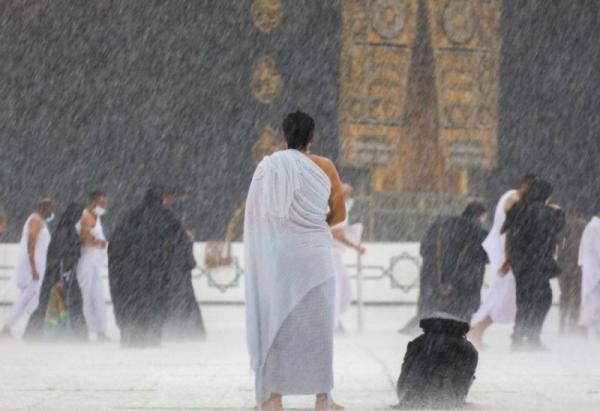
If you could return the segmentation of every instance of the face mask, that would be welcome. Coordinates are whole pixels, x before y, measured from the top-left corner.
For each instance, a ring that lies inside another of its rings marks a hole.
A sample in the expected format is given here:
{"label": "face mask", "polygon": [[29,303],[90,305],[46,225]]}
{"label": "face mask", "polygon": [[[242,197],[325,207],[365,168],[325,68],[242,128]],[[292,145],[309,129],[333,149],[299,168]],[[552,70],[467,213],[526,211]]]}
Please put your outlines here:
{"label": "face mask", "polygon": [[56,214],[52,213],[46,218],[46,223],[49,224],[53,221],[54,221],[55,217],[55,215]]}
{"label": "face mask", "polygon": [[91,211],[98,217],[100,217],[106,214],[106,209],[103,208],[99,206],[97,206]]}
{"label": "face mask", "polygon": [[352,208],[354,204],[354,199],[350,198],[348,198],[345,203],[346,205],[346,211],[349,212]]}
{"label": "face mask", "polygon": [[487,218],[485,217],[481,217],[480,216],[479,221],[482,226],[486,224]]}

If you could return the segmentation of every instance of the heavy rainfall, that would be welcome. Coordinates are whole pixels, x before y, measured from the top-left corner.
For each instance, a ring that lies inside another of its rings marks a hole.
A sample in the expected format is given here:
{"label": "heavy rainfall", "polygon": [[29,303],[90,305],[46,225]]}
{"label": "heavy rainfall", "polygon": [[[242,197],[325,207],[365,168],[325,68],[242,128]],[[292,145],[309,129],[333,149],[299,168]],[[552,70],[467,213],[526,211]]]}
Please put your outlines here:
{"label": "heavy rainfall", "polygon": [[600,402],[600,6],[597,0],[22,0],[0,1],[0,410],[308,410],[465,409],[488,410],[597,410]]}

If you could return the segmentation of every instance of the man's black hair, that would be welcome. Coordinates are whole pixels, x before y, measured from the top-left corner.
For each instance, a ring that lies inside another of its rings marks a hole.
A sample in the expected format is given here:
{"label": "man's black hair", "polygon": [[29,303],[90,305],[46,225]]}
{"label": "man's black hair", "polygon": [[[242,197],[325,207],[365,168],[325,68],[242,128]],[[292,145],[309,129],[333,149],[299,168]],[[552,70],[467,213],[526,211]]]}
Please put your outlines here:
{"label": "man's black hair", "polygon": [[314,120],[310,115],[298,110],[298,111],[288,114],[283,122],[283,129],[287,142],[288,148],[301,150],[306,149],[311,140],[312,140],[315,128],[315,124]]}

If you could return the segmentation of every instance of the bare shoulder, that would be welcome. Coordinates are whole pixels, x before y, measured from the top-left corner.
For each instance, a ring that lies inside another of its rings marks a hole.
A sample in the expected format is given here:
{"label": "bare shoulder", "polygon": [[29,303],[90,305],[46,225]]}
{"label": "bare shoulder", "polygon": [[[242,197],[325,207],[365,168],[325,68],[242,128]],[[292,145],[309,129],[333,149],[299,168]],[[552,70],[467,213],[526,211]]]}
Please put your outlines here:
{"label": "bare shoulder", "polygon": [[516,203],[520,201],[520,197],[517,191],[508,197],[504,203],[504,211],[507,213]]}
{"label": "bare shoulder", "polygon": [[40,215],[36,213],[34,214],[33,214],[30,220],[29,225],[31,227],[35,227],[43,225],[44,221]]}
{"label": "bare shoulder", "polygon": [[45,223],[43,219],[38,213],[32,215],[31,219],[29,220],[28,227],[29,232],[35,234],[41,230]]}
{"label": "bare shoulder", "polygon": [[326,157],[310,154],[309,158],[317,164],[329,177],[333,177],[338,175],[337,170],[332,160]]}
{"label": "bare shoulder", "polygon": [[89,225],[92,226],[95,224],[95,217],[86,209],[85,209],[82,214],[81,221],[82,225],[87,226]]}

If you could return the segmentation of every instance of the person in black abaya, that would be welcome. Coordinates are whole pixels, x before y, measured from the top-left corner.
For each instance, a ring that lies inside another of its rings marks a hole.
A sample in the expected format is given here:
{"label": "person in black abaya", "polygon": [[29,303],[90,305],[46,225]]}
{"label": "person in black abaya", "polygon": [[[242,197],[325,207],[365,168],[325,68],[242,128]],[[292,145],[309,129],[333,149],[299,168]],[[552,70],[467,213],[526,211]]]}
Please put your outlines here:
{"label": "person in black abaya", "polygon": [[178,240],[183,230],[175,217],[163,204],[164,189],[155,185],[147,191],[141,204],[132,210],[115,230],[108,249],[109,259],[109,282],[115,317],[121,333],[121,346],[155,346],[160,344],[163,324],[167,316],[167,301],[170,284],[170,271],[177,257],[176,249]]}
{"label": "person in black abaya", "polygon": [[77,280],[75,271],[80,255],[81,242],[75,227],[81,216],[84,206],[72,202],[66,209],[59,221],[48,248],[47,265],[40,291],[38,306],[29,318],[24,335],[24,339],[40,339],[44,337],[44,321],[48,307],[50,292],[57,283],[62,291],[61,295],[65,306],[69,314],[70,325],[64,329],[64,335],[53,332],[53,338],[70,337],[87,340],[87,329],[83,313],[83,306],[81,292]]}
{"label": "person in black abaya", "polygon": [[550,285],[550,279],[560,274],[560,268],[554,258],[559,235],[565,225],[565,214],[556,204],[547,205],[553,190],[552,186],[541,178],[531,183],[528,191],[519,202],[508,213],[502,231],[506,236],[507,260],[502,268],[503,272],[512,267],[516,282],[516,293],[517,310],[512,340],[513,349],[545,350],[540,340],[543,324],[552,304],[552,291]]}
{"label": "person in black abaya", "polygon": [[[193,287],[191,270],[197,265],[193,253],[193,240],[190,233],[182,229],[178,231],[174,250],[175,254],[170,271],[169,284],[167,299],[167,315],[163,329],[164,337],[179,338],[204,338],[206,333],[201,313]],[[179,190],[173,189],[166,196],[163,202],[171,211],[174,217],[183,228],[182,219],[183,196]]]}
{"label": "person in black abaya", "polygon": [[420,250],[423,261],[420,277],[420,285],[417,317],[409,322],[403,331],[409,333],[415,332],[418,320],[429,316],[435,312],[446,312],[469,323],[471,317],[480,305],[480,295],[485,269],[485,265],[488,261],[487,254],[481,245],[487,234],[481,225],[487,214],[485,207],[480,202],[473,202],[468,205],[460,216],[445,217],[437,220],[427,231],[422,239]]}

